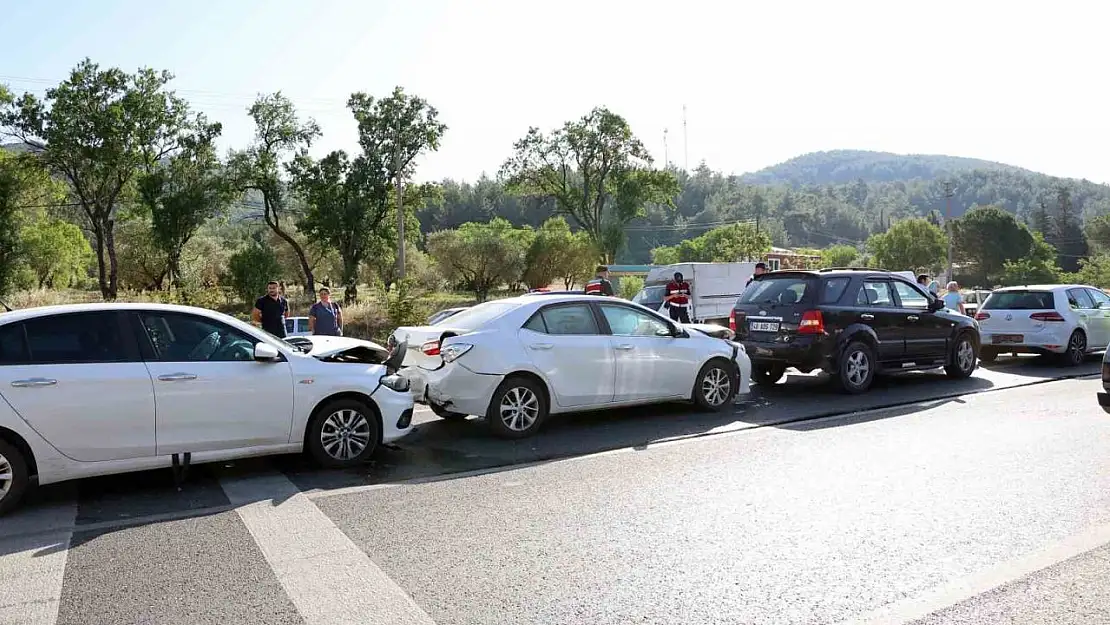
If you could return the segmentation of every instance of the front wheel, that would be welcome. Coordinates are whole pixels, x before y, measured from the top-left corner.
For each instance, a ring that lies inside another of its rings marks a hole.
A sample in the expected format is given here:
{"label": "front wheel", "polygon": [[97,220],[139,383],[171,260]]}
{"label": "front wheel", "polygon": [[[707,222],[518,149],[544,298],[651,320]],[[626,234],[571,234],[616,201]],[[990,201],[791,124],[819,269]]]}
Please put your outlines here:
{"label": "front wheel", "polygon": [[547,417],[548,409],[545,393],[538,382],[525,377],[511,377],[502,383],[492,397],[486,416],[492,433],[500,438],[519,439],[534,435]]}
{"label": "front wheel", "polygon": [[842,389],[850,394],[860,394],[866,392],[870,387],[875,376],[876,361],[873,350],[865,343],[854,341],[847,345],[839,358],[837,378]]}
{"label": "front wheel", "polygon": [[380,439],[380,427],[376,412],[362,401],[350,399],[340,399],[328,403],[317,411],[310,428],[307,444],[309,452],[317,463],[326,468],[344,468],[356,466],[369,460]]}
{"label": "front wheel", "polygon": [[29,477],[26,460],[19,450],[4,440],[0,440],[0,516],[16,508],[20,502],[29,484]]}
{"label": "front wheel", "polygon": [[974,343],[966,333],[960,335],[957,339],[949,358],[949,362],[945,367],[945,371],[948,377],[955,379],[962,379],[970,377],[974,371],[976,362]]}
{"label": "front wheel", "polygon": [[721,359],[712,359],[703,366],[697,376],[693,393],[693,399],[699,408],[710,411],[721,411],[727,408],[736,394],[738,387],[737,375],[734,368]]}

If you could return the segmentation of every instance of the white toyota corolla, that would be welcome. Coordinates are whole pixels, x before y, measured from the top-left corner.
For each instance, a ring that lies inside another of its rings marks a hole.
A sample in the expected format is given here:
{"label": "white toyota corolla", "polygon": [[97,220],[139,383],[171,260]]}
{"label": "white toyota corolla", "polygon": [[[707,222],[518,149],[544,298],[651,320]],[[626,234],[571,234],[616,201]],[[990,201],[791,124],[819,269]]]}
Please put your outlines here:
{"label": "white toyota corolla", "polygon": [[[424,357],[418,365],[401,368],[401,374],[411,380],[414,395],[445,419],[459,419],[472,414],[486,417],[494,434],[515,439],[534,434],[549,414],[600,409],[641,404],[689,400],[708,410],[722,410],[731,406],[736,395],[749,393],[751,364],[741,344],[678,326],[648,308],[621,299],[582,295],[551,295],[543,297],[524,296],[480,304],[449,319],[449,329],[420,347],[424,356],[436,355],[437,365],[432,369]],[[398,328],[391,341],[401,344],[423,334],[419,328]]]}
{"label": "white toyota corolla", "polygon": [[379,443],[399,439],[411,430],[413,403],[407,380],[392,373],[395,367],[375,345],[337,337],[317,346],[291,345],[230,316],[201,308],[147,304],[94,304],[35,308],[0,314],[0,514],[14,507],[30,483],[44,484],[77,478],[253,456],[307,451],[324,467],[346,467],[365,461]]}

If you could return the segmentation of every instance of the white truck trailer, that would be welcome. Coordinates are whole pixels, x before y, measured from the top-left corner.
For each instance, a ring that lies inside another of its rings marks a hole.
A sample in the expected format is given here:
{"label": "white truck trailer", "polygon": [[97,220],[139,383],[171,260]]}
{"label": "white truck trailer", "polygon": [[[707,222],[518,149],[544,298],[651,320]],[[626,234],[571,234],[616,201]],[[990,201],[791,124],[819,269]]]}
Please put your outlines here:
{"label": "white truck trailer", "polygon": [[748,280],[754,274],[755,262],[736,262],[732,263],[680,263],[655,267],[650,270],[645,280],[644,288],[634,297],[632,301],[667,314],[663,306],[666,284],[672,280],[675,272],[682,273],[685,281],[689,283],[691,291],[690,304],[690,320],[694,323],[711,323],[726,326],[733,306],[743,291]]}

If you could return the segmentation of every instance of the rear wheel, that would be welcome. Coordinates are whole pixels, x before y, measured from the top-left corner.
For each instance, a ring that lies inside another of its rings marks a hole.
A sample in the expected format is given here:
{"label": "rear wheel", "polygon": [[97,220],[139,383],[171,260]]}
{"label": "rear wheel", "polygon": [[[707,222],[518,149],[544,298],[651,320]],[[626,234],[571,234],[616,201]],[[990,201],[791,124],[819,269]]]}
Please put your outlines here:
{"label": "rear wheel", "polygon": [[989,363],[993,362],[997,359],[999,352],[994,348],[985,347],[980,349],[979,355],[979,359],[983,362]]}
{"label": "rear wheel", "polygon": [[786,367],[782,365],[761,365],[753,364],[752,369],[752,380],[758,384],[764,386],[774,385],[784,376]]}
{"label": "rear wheel", "polygon": [[949,356],[949,361],[945,368],[946,374],[950,377],[956,379],[963,379],[971,376],[974,371],[976,363],[975,348],[974,343],[971,338],[966,332],[957,337],[957,339]]}
{"label": "rear wheel", "polygon": [[0,439],[0,516],[14,509],[20,502],[29,484],[29,476],[26,460],[19,450],[4,440]]}
{"label": "rear wheel", "polygon": [[1085,334],[1081,330],[1076,330],[1071,334],[1064,356],[1065,365],[1074,366],[1079,366],[1085,361],[1087,346]]}
{"label": "rear wheel", "polygon": [[536,381],[525,377],[511,377],[503,382],[494,394],[486,415],[491,430],[496,436],[512,439],[524,438],[536,434],[548,414],[548,409],[544,391]]}
{"label": "rear wheel", "polygon": [[840,356],[837,376],[839,384],[843,390],[851,394],[859,394],[867,391],[870,387],[874,378],[876,366],[876,361],[873,350],[865,343],[854,341],[846,346]]}

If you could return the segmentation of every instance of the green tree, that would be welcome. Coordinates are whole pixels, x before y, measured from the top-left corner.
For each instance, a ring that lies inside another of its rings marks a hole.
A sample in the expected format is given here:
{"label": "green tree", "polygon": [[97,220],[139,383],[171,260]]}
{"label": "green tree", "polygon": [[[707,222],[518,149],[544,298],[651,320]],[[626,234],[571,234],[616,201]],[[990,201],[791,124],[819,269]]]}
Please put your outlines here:
{"label": "green tree", "polygon": [[1084,229],[1086,236],[1092,247],[1102,253],[1110,252],[1110,213],[1097,216],[1087,221]]}
{"label": "green tree", "polygon": [[657,248],[651,252],[654,264],[671,264],[681,262],[735,262],[762,257],[771,248],[771,240],[766,232],[756,231],[753,225],[745,223],[738,223],[716,228],[696,238],[685,240],[674,246]]}
{"label": "green tree", "polygon": [[822,263],[823,267],[850,267],[854,266],[860,258],[860,251],[854,246],[840,244],[842,245],[834,245],[821,251]]}
{"label": "green tree", "polygon": [[1068,272],[1078,271],[1079,261],[1089,253],[1087,241],[1083,230],[1081,218],[1073,204],[1071,197],[1071,190],[1066,186],[1060,185],[1057,190],[1057,211],[1054,222],[1055,237],[1047,239],[1057,250],[1057,263],[1062,270]]}
{"label": "green tree", "polygon": [[911,270],[918,267],[934,267],[940,264],[947,252],[947,240],[943,230],[922,217],[897,221],[884,233],[873,235],[867,240],[867,247],[881,267],[890,270]]}
{"label": "green tree", "polygon": [[520,245],[520,238],[513,236],[513,227],[507,220],[496,218],[485,224],[472,222],[464,224],[457,229],[432,233],[428,238],[427,245],[429,252],[437,261],[446,279],[454,284],[463,285],[475,294],[479,301],[484,301],[492,289],[519,279],[527,248]]}
{"label": "green tree", "polygon": [[109,300],[117,296],[119,266],[116,254],[115,229],[121,206],[127,199],[137,176],[177,150],[181,133],[191,122],[187,102],[165,89],[173,74],[145,68],[132,75],[117,68],[104,69],[86,58],[74,68],[68,78],[46,92],[44,99],[27,93],[0,120],[22,142],[36,151],[45,165],[68,182],[74,201],[80,205],[94,237],[101,295]]}
{"label": "green tree", "polygon": [[241,301],[251,303],[260,294],[264,292],[266,284],[278,274],[279,266],[276,256],[271,248],[253,241],[231,256],[228,263],[229,275],[229,282]]}
{"label": "green tree", "polygon": [[591,251],[589,239],[583,233],[573,233],[563,216],[549,218],[535,233],[535,237],[527,252],[523,277],[523,281],[529,288],[542,288],[548,286],[560,279],[568,290],[575,282],[589,275],[595,267],[596,252]]}
{"label": "green tree", "polygon": [[1056,264],[1056,250],[1051,244],[1047,243],[1041,233],[1035,231],[1029,254],[1024,257],[1005,263],[1000,282],[1001,286],[1054,283],[1058,281],[1061,273],[1060,269]]}
{"label": "green tree", "polygon": [[20,237],[22,241],[22,261],[34,274],[39,288],[67,288],[85,278],[93,257],[90,245],[79,227],[67,221],[41,214],[38,219],[29,220],[20,231]]}
{"label": "green tree", "polygon": [[0,296],[6,295],[12,288],[22,255],[22,242],[19,230],[19,218],[20,179],[18,175],[6,160],[0,160]]}
{"label": "green tree", "polygon": [[1079,271],[1075,273],[1069,281],[1081,284],[1086,284],[1102,288],[1110,288],[1110,255],[1105,254],[1095,255],[1080,261]]}
{"label": "green tree", "polygon": [[167,258],[167,272],[173,286],[180,288],[182,284],[182,252],[191,239],[205,223],[225,210],[234,197],[215,150],[215,140],[221,132],[220,124],[210,124],[201,116],[191,132],[187,133],[180,139],[181,149],[179,153],[159,164],[138,179],[139,196],[143,205],[150,213],[154,242]]}
{"label": "green tree", "polygon": [[1007,262],[1018,260],[1029,254],[1034,241],[1032,233],[1009,212],[997,206],[981,206],[972,209],[953,222],[954,244],[955,252],[959,262],[969,265],[962,273],[972,276],[972,281],[977,284],[993,284],[1000,280]]}
{"label": "green tree", "polygon": [[299,118],[293,103],[280,92],[259,96],[248,111],[255,124],[254,144],[245,150],[232,153],[228,159],[228,167],[232,188],[241,193],[256,192],[261,196],[265,223],[294,253],[301,270],[307,292],[315,292],[315,279],[313,267],[305,248],[283,221],[290,211],[285,182],[282,177],[281,165],[286,158],[308,149],[321,133],[319,126],[311,119],[303,121]]}
{"label": "green tree", "polygon": [[586,231],[607,262],[611,262],[625,242],[625,226],[634,219],[644,216],[647,204],[661,204],[673,207],[674,196],[681,190],[672,171],[651,169],[651,155],[634,135],[625,119],[600,106],[578,121],[568,122],[561,128],[547,135],[533,127],[514,146],[514,154],[503,165],[501,175],[510,190],[521,195],[553,199],[558,212],[569,216],[575,225]]}
{"label": "green tree", "polygon": [[164,288],[169,266],[166,254],[157,244],[150,218],[140,217],[121,222],[117,227],[118,240],[119,278],[119,286],[124,289],[151,290],[160,290]]}

